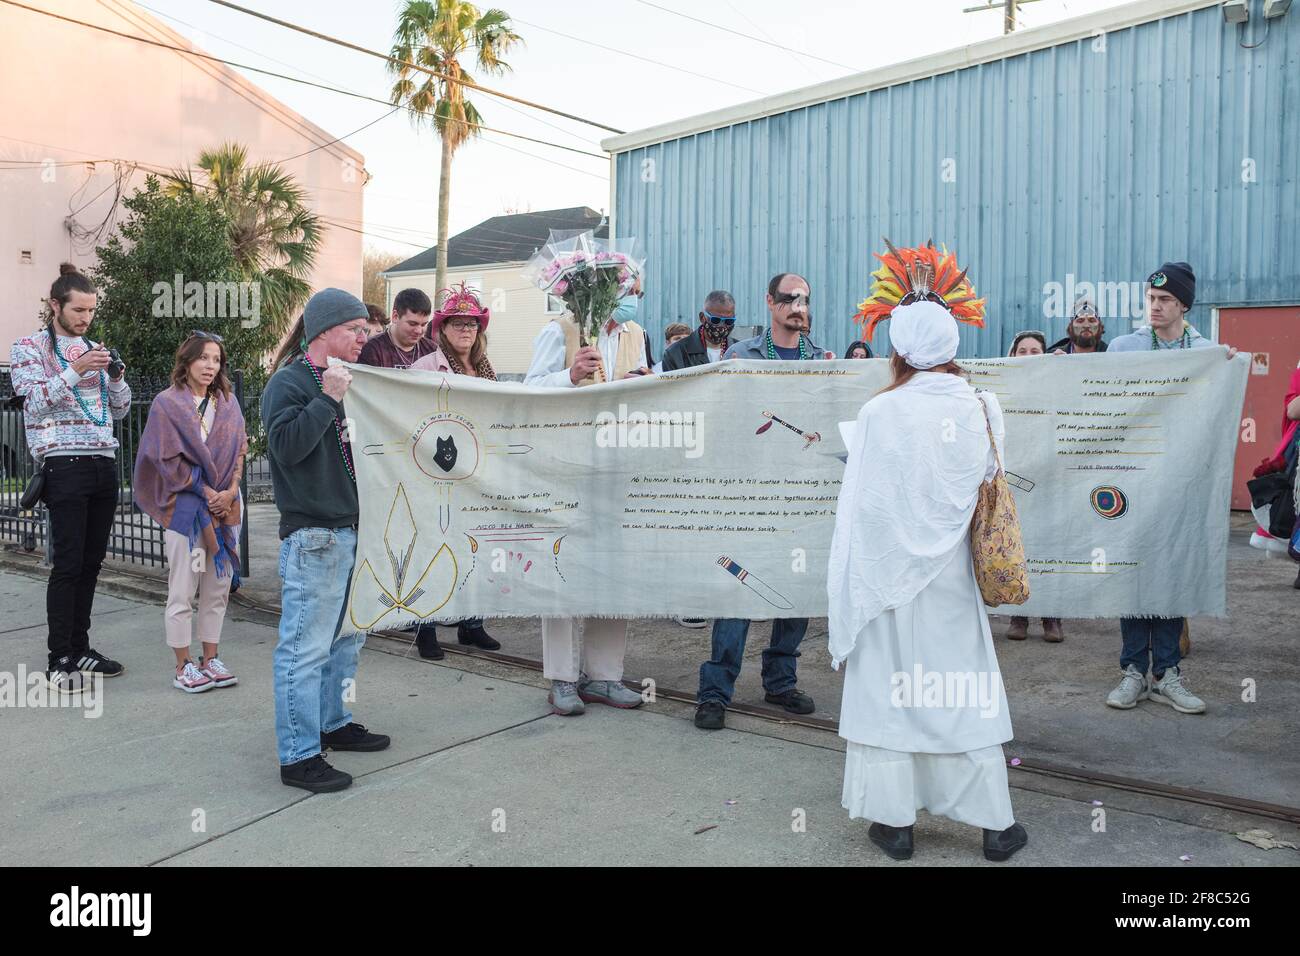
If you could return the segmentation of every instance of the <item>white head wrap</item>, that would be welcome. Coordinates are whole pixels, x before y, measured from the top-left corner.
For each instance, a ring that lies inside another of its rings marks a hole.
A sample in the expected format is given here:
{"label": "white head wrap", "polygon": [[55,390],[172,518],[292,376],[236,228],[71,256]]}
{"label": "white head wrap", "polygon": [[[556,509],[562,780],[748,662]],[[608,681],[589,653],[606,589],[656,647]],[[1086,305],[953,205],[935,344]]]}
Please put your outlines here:
{"label": "white head wrap", "polygon": [[955,357],[960,342],[957,322],[946,308],[934,302],[923,300],[893,309],[890,316],[889,331],[891,346],[910,365],[918,369],[928,369],[949,362]]}

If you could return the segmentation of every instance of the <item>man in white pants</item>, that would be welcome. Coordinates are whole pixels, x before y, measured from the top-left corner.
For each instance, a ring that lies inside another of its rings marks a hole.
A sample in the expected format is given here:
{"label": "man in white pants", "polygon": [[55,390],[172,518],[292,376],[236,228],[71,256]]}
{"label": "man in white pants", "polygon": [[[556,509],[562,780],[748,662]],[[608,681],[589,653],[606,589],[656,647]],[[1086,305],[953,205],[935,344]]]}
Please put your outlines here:
{"label": "man in white pants", "polygon": [[[602,703],[625,709],[636,708],[643,702],[640,694],[622,685],[627,629],[626,619],[543,617],[542,622],[544,675],[553,682],[548,699],[555,714],[569,716],[584,713],[586,703]],[[645,358],[645,338],[640,326],[624,316],[628,310],[621,306],[600,333],[594,345],[581,346],[574,320],[567,315],[544,326],[533,343],[533,358],[524,384],[558,388],[592,385],[648,373]]]}

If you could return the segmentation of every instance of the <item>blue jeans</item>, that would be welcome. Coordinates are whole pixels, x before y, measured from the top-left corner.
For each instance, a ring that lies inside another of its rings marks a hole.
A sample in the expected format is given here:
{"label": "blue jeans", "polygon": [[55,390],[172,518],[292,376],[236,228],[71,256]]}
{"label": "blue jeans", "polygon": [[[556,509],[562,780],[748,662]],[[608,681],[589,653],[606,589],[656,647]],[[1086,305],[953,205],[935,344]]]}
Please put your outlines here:
{"label": "blue jeans", "polygon": [[[730,703],[741,667],[750,621],[739,619],[715,619],[712,631],[712,658],[700,666],[698,701],[712,700],[726,705]],[[794,688],[797,682],[798,649],[806,633],[808,619],[774,619],[770,646],[762,653],[762,684],[768,693],[779,694]]]}
{"label": "blue jeans", "polygon": [[1145,675],[1148,670],[1148,656],[1150,659],[1150,672],[1159,680],[1167,669],[1178,665],[1181,659],[1179,644],[1184,618],[1121,618],[1122,652],[1120,667],[1125,670],[1130,663]]}
{"label": "blue jeans", "polygon": [[320,736],[351,723],[352,717],[343,696],[353,685],[364,632],[342,632],[357,542],[355,529],[303,528],[292,533],[282,541],[279,570],[282,580],[282,608],[278,642],[273,655],[274,690],[278,755],[281,766],[299,762],[321,753]]}

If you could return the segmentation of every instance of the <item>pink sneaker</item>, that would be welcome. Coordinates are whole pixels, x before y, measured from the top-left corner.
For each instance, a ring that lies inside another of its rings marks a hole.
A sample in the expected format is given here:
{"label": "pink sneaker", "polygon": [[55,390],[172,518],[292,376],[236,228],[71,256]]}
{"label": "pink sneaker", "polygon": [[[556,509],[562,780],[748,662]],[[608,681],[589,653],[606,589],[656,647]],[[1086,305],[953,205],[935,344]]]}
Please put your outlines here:
{"label": "pink sneaker", "polygon": [[202,672],[192,661],[187,659],[183,665],[177,669],[173,683],[174,687],[188,693],[195,693],[204,692],[212,689],[216,686],[211,679]]}
{"label": "pink sneaker", "polygon": [[238,683],[238,679],[219,658],[215,656],[207,659],[201,659],[200,668],[201,672],[218,688],[232,686]]}

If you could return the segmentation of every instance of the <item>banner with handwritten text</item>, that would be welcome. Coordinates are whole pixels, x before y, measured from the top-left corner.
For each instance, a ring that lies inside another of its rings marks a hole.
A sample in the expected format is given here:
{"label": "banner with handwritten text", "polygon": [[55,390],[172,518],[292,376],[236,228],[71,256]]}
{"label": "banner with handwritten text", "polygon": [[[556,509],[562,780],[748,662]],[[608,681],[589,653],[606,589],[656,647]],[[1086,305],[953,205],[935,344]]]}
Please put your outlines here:
{"label": "banner with handwritten text", "polygon": [[[593,387],[548,390],[449,374],[350,366],[355,378],[346,400],[361,506],[359,542],[349,609],[352,625],[364,630],[475,616],[662,616],[762,618],[823,616],[826,612],[825,569],[845,453],[837,423],[855,419],[861,405],[889,381],[884,360],[809,362],[732,362]],[[1031,574],[1031,600],[1015,613],[1059,617],[1224,614],[1230,483],[1248,360],[1208,349],[1174,353],[1131,353],[964,361],[973,386],[997,393],[1007,421],[1005,466],[1016,495]]]}

